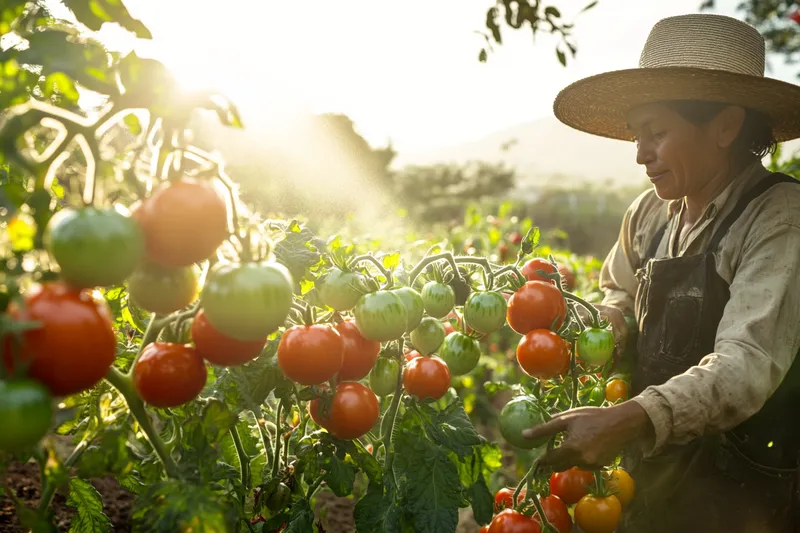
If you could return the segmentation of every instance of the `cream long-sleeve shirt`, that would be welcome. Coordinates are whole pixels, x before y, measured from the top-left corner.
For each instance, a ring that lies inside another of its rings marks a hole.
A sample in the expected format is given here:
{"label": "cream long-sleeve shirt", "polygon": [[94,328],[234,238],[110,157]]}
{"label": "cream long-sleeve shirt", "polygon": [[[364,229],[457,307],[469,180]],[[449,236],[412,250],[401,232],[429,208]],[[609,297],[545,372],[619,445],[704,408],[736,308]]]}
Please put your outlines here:
{"label": "cream long-sleeve shirt", "polygon": [[[715,255],[717,273],[730,285],[730,298],[717,330],[714,349],[695,366],[659,386],[650,386],[633,399],[646,410],[655,428],[655,441],[644,452],[646,456],[658,453],[665,445],[686,443],[703,434],[730,430],[757,412],[782,382],[800,347],[800,185],[781,182],[751,202],[723,239]],[[625,213],[619,238],[604,262],[600,277],[600,286],[605,294],[603,303],[633,314],[638,283],[635,273],[656,231],[669,220],[667,235],[656,254],[657,258],[685,256],[703,252],[717,227],[747,190],[769,173],[758,160],[747,168],[707,207],[704,214],[689,231],[684,230],[676,240],[683,200],[664,202],[651,189],[639,196]]]}

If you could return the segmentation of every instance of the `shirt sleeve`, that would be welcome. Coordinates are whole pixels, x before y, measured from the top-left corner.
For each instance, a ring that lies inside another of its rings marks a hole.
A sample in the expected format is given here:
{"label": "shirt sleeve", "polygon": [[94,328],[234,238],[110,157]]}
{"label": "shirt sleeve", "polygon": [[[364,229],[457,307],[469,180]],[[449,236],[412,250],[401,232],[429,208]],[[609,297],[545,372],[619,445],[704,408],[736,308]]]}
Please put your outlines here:
{"label": "shirt sleeve", "polygon": [[800,255],[800,224],[793,222],[772,225],[748,237],[730,287],[730,297],[717,331],[714,352],[703,358],[698,365],[658,386],[650,386],[633,399],[644,408],[653,423],[655,431],[654,440],[646,445],[645,455],[655,454],[667,444],[684,444],[705,433],[728,431],[758,412],[780,384],[791,366],[800,345]]}

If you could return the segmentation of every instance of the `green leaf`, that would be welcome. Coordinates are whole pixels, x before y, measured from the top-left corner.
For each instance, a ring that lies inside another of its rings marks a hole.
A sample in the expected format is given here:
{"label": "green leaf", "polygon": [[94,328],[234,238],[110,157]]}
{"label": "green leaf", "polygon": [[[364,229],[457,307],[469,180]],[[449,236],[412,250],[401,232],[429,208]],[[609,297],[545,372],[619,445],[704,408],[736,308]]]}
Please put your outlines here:
{"label": "green leaf", "polygon": [[477,522],[482,525],[488,524],[492,520],[493,512],[494,498],[487,485],[483,476],[480,476],[478,480],[467,489],[467,498],[470,502],[474,517]]}
{"label": "green leaf", "polygon": [[317,529],[314,526],[314,514],[310,507],[309,503],[306,499],[301,499],[292,506],[289,521],[283,533],[311,533]]}
{"label": "green leaf", "polygon": [[107,428],[102,433],[99,441],[87,448],[78,464],[78,472],[81,477],[88,478],[100,477],[109,474],[117,476],[129,473],[133,467],[132,458],[127,445],[127,429],[119,428]]}
{"label": "green leaf", "polygon": [[398,489],[402,495],[402,505],[417,533],[432,533],[446,531],[455,531],[458,523],[458,510],[462,503],[462,489],[456,465],[444,450],[426,439],[420,437],[420,433],[402,428],[396,435],[393,444],[394,455],[393,470],[398,483]]}
{"label": "green leaf", "polygon": [[432,407],[423,407],[431,412],[430,423],[426,424],[426,429],[434,442],[447,449],[451,450],[455,453],[462,456],[471,456],[473,452],[473,446],[479,445],[483,442],[483,438],[479,436],[463,407],[461,400],[459,398],[441,411],[435,412]]}
{"label": "green leaf", "polygon": [[557,18],[561,17],[561,13],[560,12],[556,7],[552,6],[549,6],[545,8],[545,12],[544,12],[546,17],[552,17]]}
{"label": "green leaf", "polygon": [[590,10],[598,4],[598,0],[595,0],[591,2],[580,11],[583,12]]}
{"label": "green leaf", "polygon": [[560,48],[556,48],[556,51],[557,57],[562,66],[566,66],[566,56],[565,54]]}
{"label": "green leaf", "polygon": [[180,480],[166,480],[150,485],[135,501],[132,516],[132,533],[174,533],[178,531],[190,531],[194,533],[233,533],[238,516],[235,503],[219,493],[213,492],[206,487],[196,485]]}
{"label": "green leaf", "polygon": [[133,18],[120,0],[63,0],[64,4],[72,11],[80,22],[92,30],[97,31],[106,23],[117,23],[125,29],[132,32],[139,38],[151,39],[152,35],[145,25],[139,20]]}
{"label": "green leaf", "polygon": [[92,484],[79,478],[72,478],[69,482],[69,495],[67,501],[67,505],[74,507],[77,511],[71,522],[70,533],[105,533],[111,530],[112,525],[110,520],[103,512],[103,503],[99,493]]}
{"label": "green leaf", "polygon": [[399,266],[401,262],[401,256],[399,252],[394,252],[396,253],[384,255],[381,261],[384,267],[390,270],[395,268]]}
{"label": "green leaf", "polygon": [[343,497],[349,495],[352,491],[356,473],[355,468],[351,465],[340,459],[334,454],[327,453],[323,455],[326,474],[324,479],[328,487],[336,496]]}
{"label": "green leaf", "polygon": [[356,529],[357,533],[370,533],[375,532],[398,533],[402,530],[401,525],[403,513],[403,509],[399,502],[394,501],[392,488],[388,487],[385,495],[382,485],[370,483],[367,492],[357,503],[354,510]]}

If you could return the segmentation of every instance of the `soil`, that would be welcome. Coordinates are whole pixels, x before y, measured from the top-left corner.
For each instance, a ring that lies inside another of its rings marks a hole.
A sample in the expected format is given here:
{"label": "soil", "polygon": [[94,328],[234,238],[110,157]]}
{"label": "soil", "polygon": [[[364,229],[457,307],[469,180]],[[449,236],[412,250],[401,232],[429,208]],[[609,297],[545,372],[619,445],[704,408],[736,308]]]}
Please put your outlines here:
{"label": "soil", "polygon": [[[102,496],[105,514],[109,517],[113,525],[113,531],[119,533],[130,533],[130,520],[134,497],[112,478],[99,478],[91,481],[94,486]],[[3,476],[4,483],[22,501],[29,507],[34,508],[38,506],[40,499],[40,478],[38,465],[34,463],[19,464],[15,463],[10,466]],[[13,502],[4,494],[0,496],[0,533],[27,533],[19,522]],[[62,491],[56,493],[50,507],[55,516],[54,523],[60,532],[68,532],[75,509],[66,505],[67,495]]]}

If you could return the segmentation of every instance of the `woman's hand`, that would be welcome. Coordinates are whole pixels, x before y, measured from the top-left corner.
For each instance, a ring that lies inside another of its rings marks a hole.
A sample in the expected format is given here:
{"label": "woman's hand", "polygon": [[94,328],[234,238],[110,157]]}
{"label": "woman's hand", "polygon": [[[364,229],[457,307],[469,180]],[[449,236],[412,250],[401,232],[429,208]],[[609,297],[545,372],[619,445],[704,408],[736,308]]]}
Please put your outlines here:
{"label": "woman's hand", "polygon": [[653,432],[652,422],[646,412],[638,403],[629,400],[617,405],[606,407],[582,407],[557,414],[549,421],[534,428],[523,431],[523,436],[532,440],[565,432],[568,434],[560,446],[549,451],[540,460],[540,464],[551,467],[557,471],[563,471],[573,466],[588,469],[597,469],[610,464],[624,448],[635,441],[652,438]]}

